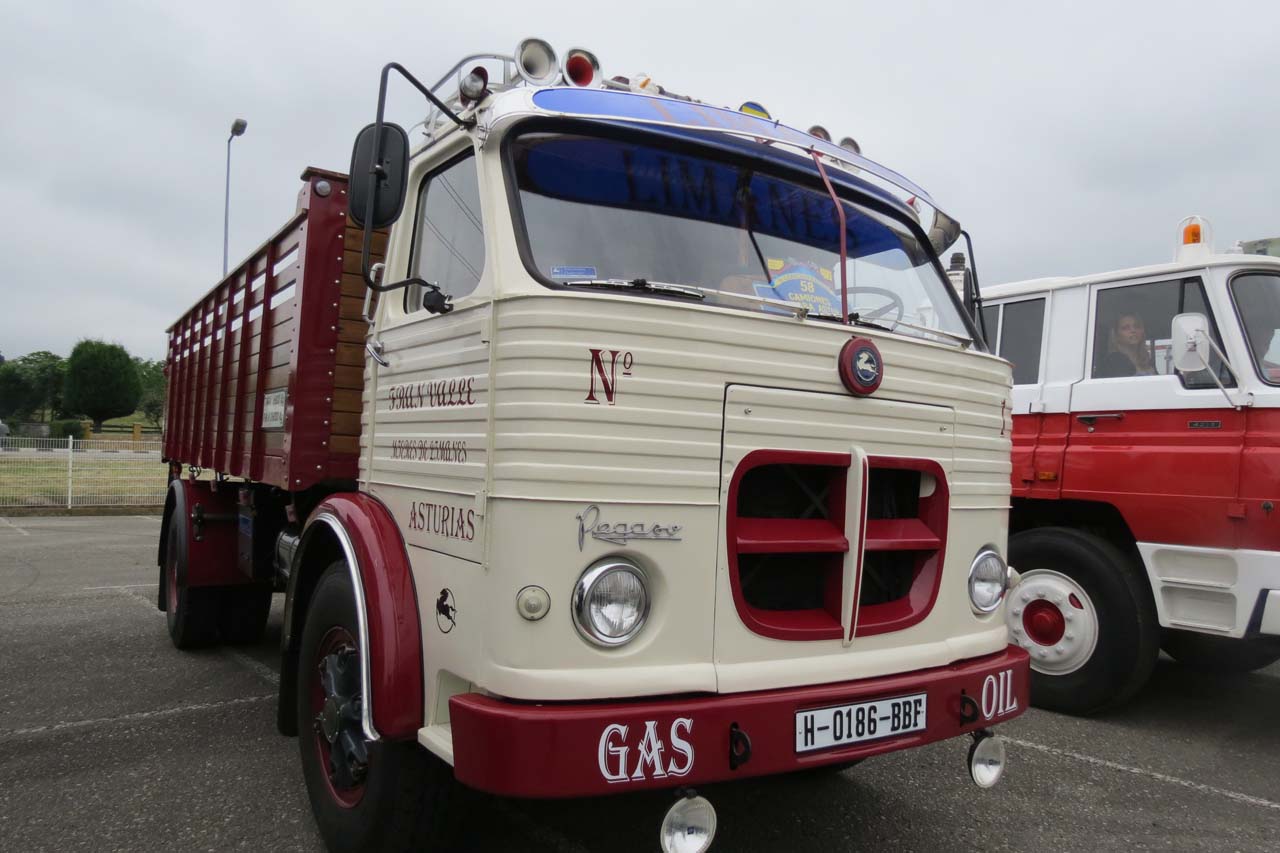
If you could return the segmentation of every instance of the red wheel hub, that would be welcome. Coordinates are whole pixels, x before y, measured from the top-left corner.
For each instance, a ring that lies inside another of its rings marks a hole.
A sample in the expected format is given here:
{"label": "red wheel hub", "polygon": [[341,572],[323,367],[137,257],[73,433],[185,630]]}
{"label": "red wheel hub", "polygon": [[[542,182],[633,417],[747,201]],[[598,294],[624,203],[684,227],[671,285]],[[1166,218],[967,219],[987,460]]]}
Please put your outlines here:
{"label": "red wheel hub", "polygon": [[330,795],[342,808],[351,808],[360,802],[364,793],[364,782],[368,759],[359,724],[360,702],[359,673],[355,659],[356,642],[350,633],[342,626],[334,626],[327,631],[320,641],[315,658],[317,666],[312,675],[309,700],[315,718],[313,736]]}
{"label": "red wheel hub", "polygon": [[1039,645],[1050,646],[1056,645],[1063,637],[1066,626],[1064,616],[1057,606],[1046,600],[1039,599],[1028,604],[1023,613],[1023,626],[1028,637]]}

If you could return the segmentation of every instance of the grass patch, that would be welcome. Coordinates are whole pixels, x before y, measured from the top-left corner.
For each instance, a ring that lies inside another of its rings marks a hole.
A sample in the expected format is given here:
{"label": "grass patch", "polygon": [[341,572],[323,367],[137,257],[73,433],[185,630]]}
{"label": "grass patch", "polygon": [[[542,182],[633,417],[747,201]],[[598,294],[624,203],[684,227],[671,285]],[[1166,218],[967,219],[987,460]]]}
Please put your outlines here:
{"label": "grass patch", "polygon": [[[74,453],[72,459],[71,506],[150,505],[163,504],[167,486],[167,467],[153,455],[114,454],[91,451]],[[0,507],[65,507],[67,503],[67,453],[63,450],[50,452],[16,451],[0,451]]]}

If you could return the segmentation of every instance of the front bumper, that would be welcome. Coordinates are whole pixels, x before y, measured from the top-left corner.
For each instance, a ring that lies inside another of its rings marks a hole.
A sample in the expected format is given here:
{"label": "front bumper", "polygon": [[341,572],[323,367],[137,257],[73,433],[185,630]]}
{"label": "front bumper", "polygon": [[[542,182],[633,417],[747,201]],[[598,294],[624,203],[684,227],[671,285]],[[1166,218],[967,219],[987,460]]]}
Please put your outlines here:
{"label": "front bumper", "polygon": [[[698,784],[788,772],[924,745],[1012,719],[1028,707],[1029,661],[1026,651],[1011,645],[1002,652],[937,668],[851,682],[728,695],[690,696],[620,702],[536,704],[507,701],[474,693],[460,694],[449,699],[455,776],[466,785],[498,795],[534,798],[575,797]],[[927,692],[925,728],[911,733],[817,752],[796,753],[796,711]],[[742,761],[743,734],[750,745],[748,758]]]}

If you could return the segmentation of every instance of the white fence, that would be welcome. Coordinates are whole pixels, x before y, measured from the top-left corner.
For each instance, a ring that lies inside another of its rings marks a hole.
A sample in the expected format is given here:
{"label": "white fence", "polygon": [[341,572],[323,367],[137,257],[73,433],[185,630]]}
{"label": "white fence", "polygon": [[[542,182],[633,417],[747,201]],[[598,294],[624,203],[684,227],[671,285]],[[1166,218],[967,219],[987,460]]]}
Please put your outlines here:
{"label": "white fence", "polygon": [[167,485],[166,466],[161,460],[162,446],[161,441],[89,440],[66,438],[1,437],[0,442],[0,507],[46,508],[66,508],[92,506],[158,506],[164,503]]}

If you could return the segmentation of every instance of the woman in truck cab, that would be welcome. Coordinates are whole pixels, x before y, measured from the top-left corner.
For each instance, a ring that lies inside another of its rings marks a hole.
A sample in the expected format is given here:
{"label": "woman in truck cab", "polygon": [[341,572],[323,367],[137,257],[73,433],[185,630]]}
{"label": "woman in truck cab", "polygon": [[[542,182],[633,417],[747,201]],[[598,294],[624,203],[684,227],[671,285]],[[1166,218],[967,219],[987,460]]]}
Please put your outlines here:
{"label": "woman in truck cab", "polygon": [[1106,353],[1095,368],[1095,376],[1101,378],[1155,375],[1154,363],[1146,338],[1144,321],[1135,313],[1123,313],[1117,316],[1110,329]]}

